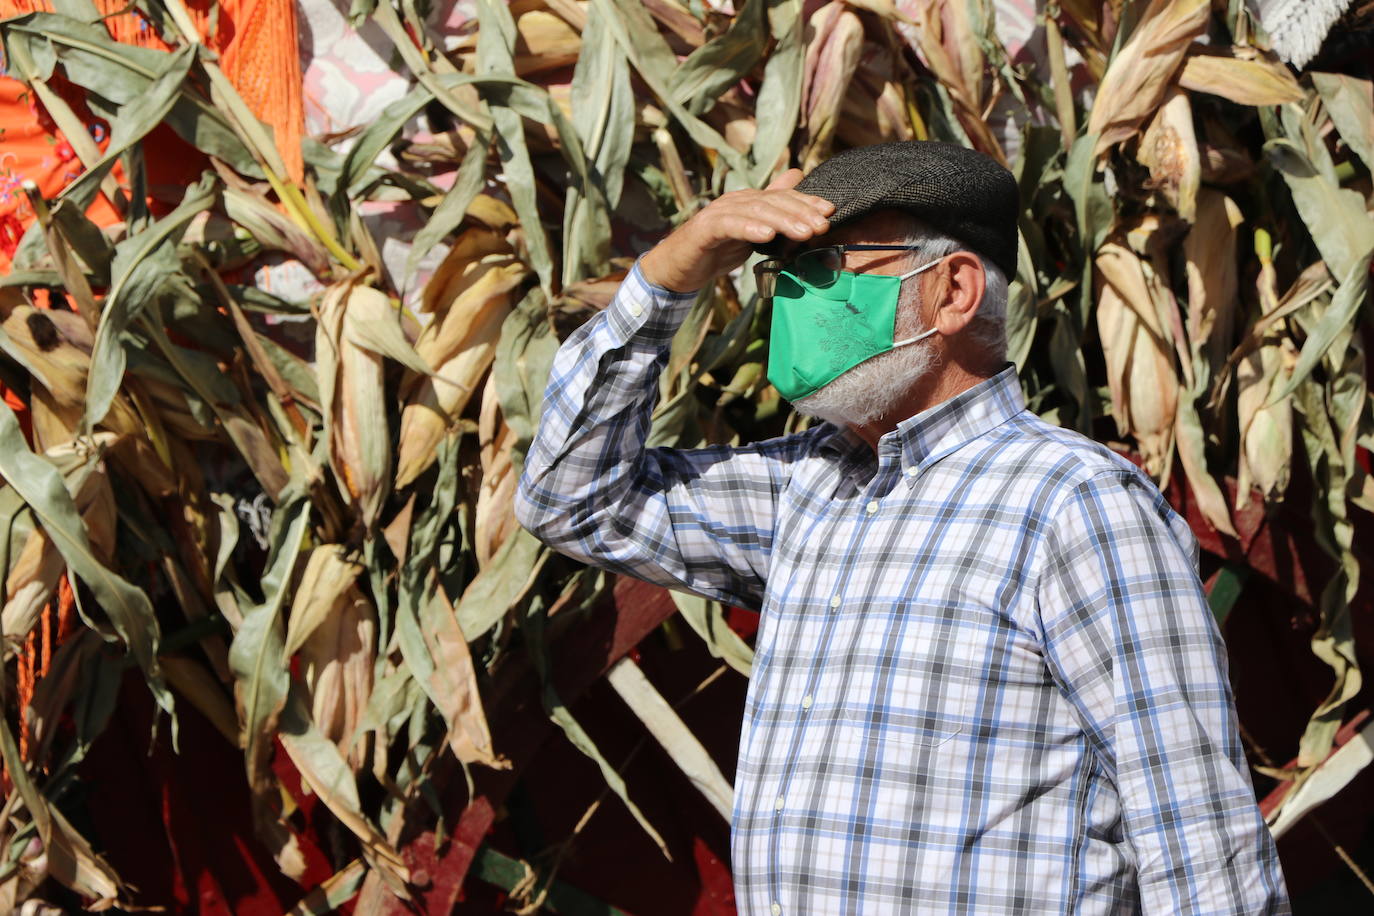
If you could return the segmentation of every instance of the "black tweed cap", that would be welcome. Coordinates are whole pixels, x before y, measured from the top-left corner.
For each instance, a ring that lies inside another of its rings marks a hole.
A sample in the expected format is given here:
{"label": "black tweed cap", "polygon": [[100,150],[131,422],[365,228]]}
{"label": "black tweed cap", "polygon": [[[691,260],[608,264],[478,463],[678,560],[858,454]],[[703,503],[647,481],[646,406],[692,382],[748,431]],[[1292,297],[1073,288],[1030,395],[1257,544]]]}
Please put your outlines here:
{"label": "black tweed cap", "polygon": [[[899,141],[846,150],[818,165],[799,184],[796,190],[830,200],[837,209],[830,219],[832,229],[879,209],[907,210],[931,228],[966,243],[970,249],[997,264],[1009,279],[1015,276],[1018,250],[1017,223],[1019,208],[1017,184],[1012,174],[989,156],[958,145],[933,141]],[[776,256],[787,243],[784,238],[756,247],[763,253]]]}

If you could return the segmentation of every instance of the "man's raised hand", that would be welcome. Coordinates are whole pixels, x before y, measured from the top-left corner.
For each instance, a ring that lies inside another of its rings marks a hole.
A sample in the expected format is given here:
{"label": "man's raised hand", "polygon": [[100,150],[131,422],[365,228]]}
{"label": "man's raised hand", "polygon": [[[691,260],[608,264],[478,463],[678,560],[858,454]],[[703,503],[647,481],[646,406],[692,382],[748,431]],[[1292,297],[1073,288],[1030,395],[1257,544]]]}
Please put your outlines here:
{"label": "man's raised hand", "polygon": [[724,194],[694,215],[645,255],[640,264],[641,273],[648,282],[671,290],[685,292],[697,290],[744,263],[752,251],[752,246],[783,236],[797,242],[803,242],[827,232],[834,205],[825,199],[794,190],[804,175],[799,169],[791,169],[776,178],[763,190],[740,190]]}

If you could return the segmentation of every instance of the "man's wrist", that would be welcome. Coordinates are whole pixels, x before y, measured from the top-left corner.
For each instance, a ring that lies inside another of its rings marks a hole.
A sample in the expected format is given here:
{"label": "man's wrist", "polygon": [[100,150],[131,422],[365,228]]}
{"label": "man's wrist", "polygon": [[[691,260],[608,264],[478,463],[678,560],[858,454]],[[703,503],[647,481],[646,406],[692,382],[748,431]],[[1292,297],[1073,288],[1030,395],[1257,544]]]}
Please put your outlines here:
{"label": "man's wrist", "polygon": [[639,258],[639,267],[641,276],[646,284],[666,294],[675,296],[694,295],[704,284],[688,272],[673,268],[663,250],[664,241]]}

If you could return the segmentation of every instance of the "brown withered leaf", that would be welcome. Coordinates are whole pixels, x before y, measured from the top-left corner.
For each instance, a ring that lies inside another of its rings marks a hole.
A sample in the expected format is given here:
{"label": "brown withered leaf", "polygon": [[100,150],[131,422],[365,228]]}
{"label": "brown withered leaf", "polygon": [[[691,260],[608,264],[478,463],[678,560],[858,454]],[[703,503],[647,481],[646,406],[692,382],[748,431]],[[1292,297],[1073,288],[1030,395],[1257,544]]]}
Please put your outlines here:
{"label": "brown withered leaf", "polygon": [[1089,117],[1088,133],[1099,135],[1094,151],[1098,155],[1134,135],[1162,102],[1193,41],[1205,32],[1210,12],[1209,0],[1152,0],[1125,44],[1111,60],[1097,92]]}
{"label": "brown withered leaf", "polygon": [[1305,97],[1305,93],[1287,66],[1271,52],[1266,54],[1248,46],[1225,49],[1195,43],[1190,47],[1179,77],[1179,85],[1185,89],[1217,95],[1242,105],[1269,106],[1299,101]]}
{"label": "brown withered leaf", "polygon": [[562,341],[593,316],[607,307],[626,276],[626,271],[621,270],[604,277],[583,281],[567,286],[551,306],[549,311],[551,324],[557,337]]}
{"label": "brown withered leaf", "polygon": [[350,583],[332,604],[328,612],[309,633],[300,649],[302,678],[310,695],[312,718],[324,736],[334,742],[355,773],[363,768],[365,761],[364,746],[353,744],[357,729],[371,696],[376,647],[376,613],[371,603],[354,584]]}
{"label": "brown withered leaf", "polygon": [[506,538],[517,525],[513,509],[517,479],[511,461],[511,451],[516,436],[501,417],[494,379],[489,379],[484,394],[478,427],[479,459],[482,474],[476,506],[473,534],[474,550],[480,567],[487,566]]}
{"label": "brown withered leaf", "polygon": [[[1006,153],[988,125],[986,110],[993,100],[985,83],[986,58],[971,22],[969,5],[955,0],[904,0],[897,9],[898,15],[906,17],[916,25],[899,29],[901,35],[918,53],[949,97],[960,126],[968,136],[974,148],[991,156],[1006,166]],[[888,4],[868,3],[868,8],[875,9]]]}
{"label": "brown withered leaf", "polygon": [[[1291,471],[1293,428],[1293,396],[1268,405],[1269,397],[1278,390],[1297,364],[1298,351],[1285,327],[1286,322],[1281,319],[1272,324],[1258,346],[1246,353],[1235,367],[1238,422],[1241,442],[1238,467],[1237,506],[1248,503],[1252,489],[1258,489],[1266,503],[1279,502],[1286,491]],[[1277,316],[1281,310],[1274,265],[1262,252],[1256,290],[1262,318]]]}
{"label": "brown withered leaf", "polygon": [[460,626],[453,606],[441,586],[435,583],[425,617],[428,624],[424,630],[425,639],[435,664],[433,676],[433,696],[445,698],[442,712],[449,729],[448,742],[456,757],[464,763],[479,763],[504,770],[510,766],[510,762],[496,755],[478,689],[475,670],[466,638]]}
{"label": "brown withered leaf", "polygon": [[915,139],[911,112],[914,104],[906,90],[907,80],[911,78],[907,65],[886,47],[872,42],[865,42],[857,69],[845,95],[843,109],[835,134],[847,146],[856,147],[885,142]]}

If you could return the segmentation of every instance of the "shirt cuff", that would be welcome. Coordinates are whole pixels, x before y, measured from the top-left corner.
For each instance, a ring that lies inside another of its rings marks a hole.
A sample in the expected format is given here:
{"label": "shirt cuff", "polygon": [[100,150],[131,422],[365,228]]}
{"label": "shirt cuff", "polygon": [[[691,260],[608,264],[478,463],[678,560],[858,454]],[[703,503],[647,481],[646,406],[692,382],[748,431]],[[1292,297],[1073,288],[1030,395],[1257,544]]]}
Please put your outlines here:
{"label": "shirt cuff", "polygon": [[662,344],[670,343],[676,332],[688,315],[698,296],[698,292],[676,292],[651,283],[644,279],[638,260],[621,285],[607,310],[607,321],[621,340],[628,341],[632,338]]}

